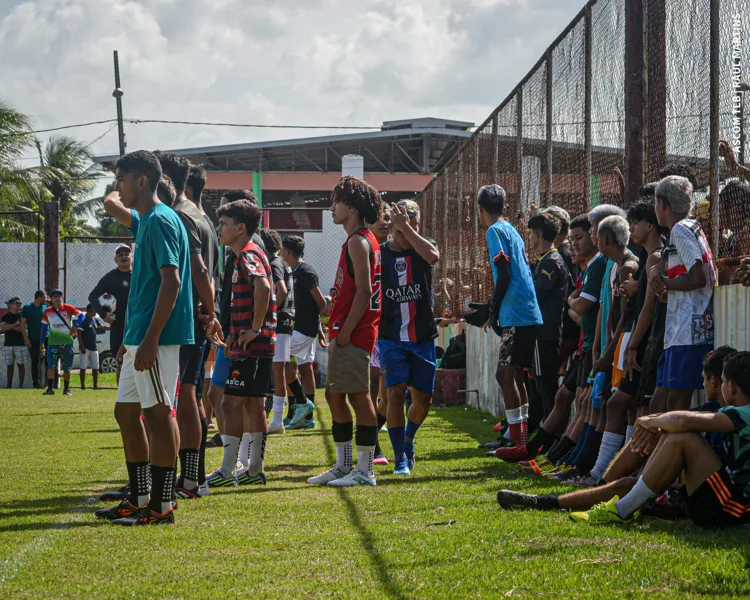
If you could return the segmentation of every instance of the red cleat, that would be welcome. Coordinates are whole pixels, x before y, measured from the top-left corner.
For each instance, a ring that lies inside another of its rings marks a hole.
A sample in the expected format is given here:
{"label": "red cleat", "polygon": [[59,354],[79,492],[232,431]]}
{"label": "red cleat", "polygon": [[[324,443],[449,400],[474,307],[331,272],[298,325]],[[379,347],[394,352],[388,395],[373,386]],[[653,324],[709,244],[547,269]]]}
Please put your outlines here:
{"label": "red cleat", "polygon": [[495,453],[498,459],[510,462],[516,462],[528,459],[529,457],[526,445],[520,445],[509,448],[499,448]]}
{"label": "red cleat", "polygon": [[499,422],[493,427],[493,431],[498,432],[499,432],[503,429],[504,425],[503,421]]}

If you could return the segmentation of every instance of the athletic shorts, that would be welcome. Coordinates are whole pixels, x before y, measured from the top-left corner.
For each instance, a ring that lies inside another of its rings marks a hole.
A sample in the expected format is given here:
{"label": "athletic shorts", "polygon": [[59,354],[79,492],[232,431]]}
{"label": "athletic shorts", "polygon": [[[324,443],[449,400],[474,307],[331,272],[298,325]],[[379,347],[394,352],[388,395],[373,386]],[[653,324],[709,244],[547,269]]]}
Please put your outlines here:
{"label": "athletic shorts", "polygon": [[89,368],[93,370],[99,370],[99,352],[96,350],[87,350],[80,353],[80,370],[85,370]]}
{"label": "athletic shorts", "polygon": [[272,359],[244,356],[232,359],[226,381],[225,394],[230,396],[263,398],[273,393]]}
{"label": "athletic shorts", "polygon": [[370,367],[373,368],[381,369],[381,362],[380,349],[379,347],[380,341],[377,341],[374,347],[370,363]]}
{"label": "athletic shorts", "polygon": [[4,346],[4,357],[6,366],[12,366],[15,364],[22,365],[26,364],[26,346]]}
{"label": "athletic shorts", "polygon": [[142,409],[148,409],[159,404],[167,406],[171,409],[175,406],[175,393],[177,385],[179,367],[180,345],[159,346],[154,367],[145,371],[136,371],[134,363],[138,345],[126,345],[126,349],[121,370],[116,401],[122,403],[139,403]]}
{"label": "athletic shorts", "polygon": [[568,359],[575,357],[578,348],[579,338],[577,337],[573,339],[564,339],[560,342],[559,355],[558,369],[563,367]]}
{"label": "athletic shorts", "polygon": [[664,350],[659,361],[657,377],[657,387],[680,390],[696,390],[703,389],[703,381],[702,377],[703,361],[706,355],[714,349],[712,343],[693,346],[673,346]]}
{"label": "athletic shorts", "polygon": [[640,381],[638,390],[637,403],[638,406],[649,406],[657,386],[658,374],[658,369],[661,356],[663,352],[663,342],[661,341],[647,343],[642,362],[638,362],[641,366]]}
{"label": "athletic shorts", "polygon": [[226,356],[222,347],[217,348],[213,374],[210,383],[218,388],[224,389],[228,377],[230,364],[231,361]]}
{"label": "athletic shorts", "polygon": [[612,372],[612,388],[619,388],[620,384],[625,373],[624,370],[624,360],[623,351],[626,349],[622,346],[629,341],[630,335],[629,333],[622,333],[618,340],[613,361]]}
{"label": "athletic shorts", "polygon": [[48,368],[56,368],[58,361],[62,361],[62,368],[63,372],[69,372],[71,371],[74,358],[74,352],[72,343],[67,345],[53,346],[48,346],[46,352]]}
{"label": "athletic shorts", "polygon": [[[642,377],[642,371],[633,371],[632,377],[625,373],[620,384],[618,390],[631,396],[637,396],[640,388],[640,384]],[[645,353],[646,351],[646,344],[641,343],[637,349],[636,358],[638,365],[643,369]],[[627,348],[622,349],[625,352],[624,363],[627,364]]]}
{"label": "athletic shorts", "polygon": [[313,363],[315,358],[316,337],[309,337],[297,331],[293,331],[291,338],[290,353],[295,359],[298,365]]}
{"label": "athletic shorts", "polygon": [[369,369],[371,354],[351,343],[342,348],[338,346],[336,338],[330,342],[328,350],[328,363],[327,386],[332,393],[343,394],[351,394],[368,392],[370,388],[370,376]]}
{"label": "athletic shorts", "polygon": [[206,342],[204,340],[198,344],[186,345],[181,346],[179,356],[179,361],[180,383],[182,384],[198,386],[202,379],[203,367],[203,356]]}
{"label": "athletic shorts", "polygon": [[558,375],[560,366],[559,359],[559,342],[555,340],[551,341],[543,340],[535,340],[533,374],[538,377]]}
{"label": "athletic shorts", "polygon": [[291,342],[292,334],[278,333],[277,332],[276,337],[275,354],[273,358],[273,363],[286,363],[290,362],[291,354]]}
{"label": "athletic shorts", "polygon": [[722,467],[699,486],[692,495],[687,496],[686,501],[690,517],[695,524],[708,528],[724,528],[737,527],[750,522],[750,499],[745,496],[741,487],[735,482],[727,471],[726,467]]}
{"label": "athletic shorts", "polygon": [[519,326],[513,327],[501,328],[501,338],[499,355],[498,360],[498,366],[513,366],[530,368],[534,363],[534,356],[536,337],[536,326]]}
{"label": "athletic shorts", "polygon": [[591,373],[593,366],[593,352],[592,348],[584,348],[582,351],[578,366],[579,367],[578,372],[577,387],[584,389],[589,386],[588,381],[589,374]]}
{"label": "athletic shorts", "polygon": [[569,392],[575,393],[577,389],[580,357],[574,356],[570,359],[570,363],[563,378],[563,385]]}
{"label": "athletic shorts", "polygon": [[412,342],[396,342],[384,339],[378,341],[382,371],[385,377],[386,388],[405,383],[423,393],[433,395],[434,387],[436,368],[435,344],[432,340],[420,343]]}

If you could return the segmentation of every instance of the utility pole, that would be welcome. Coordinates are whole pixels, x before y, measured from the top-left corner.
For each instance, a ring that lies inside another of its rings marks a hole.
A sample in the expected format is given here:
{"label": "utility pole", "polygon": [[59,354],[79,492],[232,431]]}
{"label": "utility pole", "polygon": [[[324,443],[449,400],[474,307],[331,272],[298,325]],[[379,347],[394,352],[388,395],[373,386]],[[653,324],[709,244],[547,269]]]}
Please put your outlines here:
{"label": "utility pole", "polygon": [[112,96],[116,99],[119,147],[119,152],[120,156],[124,155],[126,151],[126,144],[124,130],[122,106],[122,100],[123,92],[120,86],[120,77],[119,68],[118,51],[114,49],[114,64],[115,86]]}

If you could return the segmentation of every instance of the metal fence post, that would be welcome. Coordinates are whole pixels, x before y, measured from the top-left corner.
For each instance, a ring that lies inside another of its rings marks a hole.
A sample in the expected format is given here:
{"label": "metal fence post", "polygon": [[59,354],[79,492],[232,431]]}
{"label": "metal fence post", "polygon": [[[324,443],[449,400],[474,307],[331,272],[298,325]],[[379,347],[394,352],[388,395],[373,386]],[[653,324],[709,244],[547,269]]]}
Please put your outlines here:
{"label": "metal fence post", "polygon": [[585,168],[584,177],[585,181],[584,186],[584,209],[587,213],[591,208],[592,151],[592,17],[591,4],[586,4],[584,18],[585,28],[584,35],[585,37],[584,58],[584,143]]}
{"label": "metal fence post", "polygon": [[[516,135],[516,164],[517,200],[518,204],[517,209],[520,213],[522,206],[523,182],[523,90],[523,85],[518,90],[516,98],[516,124],[517,128]],[[510,219],[514,222],[516,215],[510,215]]]}
{"label": "metal fence post", "polygon": [[552,94],[553,76],[552,51],[551,49],[546,52],[546,152],[545,150],[546,162],[545,176],[546,182],[545,206],[549,207],[553,201],[552,189],[553,181],[552,148],[552,108],[553,98]]}
{"label": "metal fence post", "polygon": [[718,148],[720,128],[719,123],[719,97],[720,85],[719,81],[720,67],[719,59],[720,39],[720,0],[710,0],[710,147],[709,151],[710,169],[710,192],[712,220],[711,226],[714,250],[714,255],[718,257],[719,241],[722,235],[719,226],[719,205],[718,201],[720,169],[719,165]]}
{"label": "metal fence post", "polygon": [[493,151],[492,164],[492,183],[499,183],[499,149],[498,128],[499,112],[497,111],[493,114],[492,125],[492,135],[491,133]]}
{"label": "metal fence post", "polygon": [[643,121],[645,101],[644,92],[644,19],[643,0],[625,2],[625,116],[625,189],[624,206],[630,206],[635,202],[640,188],[643,184]]}

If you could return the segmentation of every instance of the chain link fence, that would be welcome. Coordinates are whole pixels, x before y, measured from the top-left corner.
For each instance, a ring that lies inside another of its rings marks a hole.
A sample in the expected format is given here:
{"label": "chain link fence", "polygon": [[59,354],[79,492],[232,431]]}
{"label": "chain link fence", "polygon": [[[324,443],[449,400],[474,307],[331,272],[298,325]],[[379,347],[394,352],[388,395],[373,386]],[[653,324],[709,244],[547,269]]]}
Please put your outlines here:
{"label": "chain link fence", "polygon": [[496,182],[505,188],[507,196],[506,216],[526,239],[526,220],[543,206],[560,205],[574,217],[603,202],[627,207],[637,200],[640,186],[659,179],[665,168],[681,169],[695,179],[694,213],[706,230],[721,267],[733,266],[750,253],[750,170],[745,169],[745,105],[750,99],[750,15],[743,0],[591,0],[505,100],[496,109],[422,193],[418,201],[425,216],[425,232],[439,243],[442,257],[435,281],[436,305],[444,316],[456,316],[467,310],[469,301],[488,301],[492,287],[483,227],[478,224],[477,191],[483,185]]}

